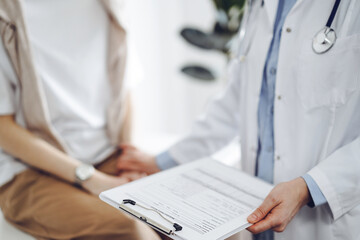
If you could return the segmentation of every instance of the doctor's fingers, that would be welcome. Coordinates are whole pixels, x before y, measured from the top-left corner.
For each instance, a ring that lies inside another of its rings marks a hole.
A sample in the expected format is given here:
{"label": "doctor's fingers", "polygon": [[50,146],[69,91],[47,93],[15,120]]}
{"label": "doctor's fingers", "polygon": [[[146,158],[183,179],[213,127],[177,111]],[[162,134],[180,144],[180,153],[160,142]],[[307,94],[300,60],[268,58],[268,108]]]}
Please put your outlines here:
{"label": "doctor's fingers", "polygon": [[273,192],[273,191],[269,193],[269,194],[265,199],[261,205],[246,219],[251,223],[255,223],[258,222],[266,217],[270,211],[278,205],[280,204],[280,202]]}
{"label": "doctor's fingers", "polygon": [[257,234],[263,232],[267,230],[276,228],[280,226],[280,223],[276,217],[270,213],[270,214],[267,215],[266,218],[256,223],[248,228],[246,229],[249,231],[254,234]]}
{"label": "doctor's fingers", "polygon": [[271,229],[277,232],[283,232],[288,224],[290,222],[291,218],[288,213],[286,208],[285,208],[282,204],[277,206],[273,209],[271,211],[264,219],[256,223],[248,228],[249,231],[255,234]]}

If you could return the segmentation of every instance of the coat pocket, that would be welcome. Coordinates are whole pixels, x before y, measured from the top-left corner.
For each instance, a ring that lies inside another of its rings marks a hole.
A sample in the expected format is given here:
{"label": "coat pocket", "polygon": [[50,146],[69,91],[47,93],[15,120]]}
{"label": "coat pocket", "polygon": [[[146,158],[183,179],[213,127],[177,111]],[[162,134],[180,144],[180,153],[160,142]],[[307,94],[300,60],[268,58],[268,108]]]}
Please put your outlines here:
{"label": "coat pocket", "polygon": [[301,100],[302,105],[308,110],[321,107],[339,107],[345,104],[351,95],[359,93],[360,87],[360,35],[354,35],[354,36],[338,39],[332,49],[325,53],[321,54],[317,54],[312,51],[311,41],[306,41],[299,56],[298,69],[296,76],[296,82],[297,92]]}

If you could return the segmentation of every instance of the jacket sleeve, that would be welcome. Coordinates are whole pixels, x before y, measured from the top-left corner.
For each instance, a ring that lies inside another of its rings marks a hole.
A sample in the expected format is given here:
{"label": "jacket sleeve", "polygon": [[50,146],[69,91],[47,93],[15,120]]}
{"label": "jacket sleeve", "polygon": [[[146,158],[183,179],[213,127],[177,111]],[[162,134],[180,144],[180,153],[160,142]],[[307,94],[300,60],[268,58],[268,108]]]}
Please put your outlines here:
{"label": "jacket sleeve", "polygon": [[0,37],[0,115],[11,115],[15,114],[17,109],[16,98],[16,90],[18,90],[19,86],[15,73],[4,47],[3,42]]}
{"label": "jacket sleeve", "polygon": [[156,159],[156,163],[159,169],[164,170],[165,170],[169,169],[178,165],[178,164],[173,158],[168,151],[166,151],[162,153],[157,155],[155,159]]}
{"label": "jacket sleeve", "polygon": [[360,137],[359,137],[337,150],[324,160],[312,169],[308,173],[318,185],[327,200],[334,219],[335,220],[342,216],[356,206],[360,204]]}
{"label": "jacket sleeve", "polygon": [[0,115],[11,115],[15,114],[16,109],[15,96],[15,92],[13,88],[10,83],[1,69],[0,70]]}
{"label": "jacket sleeve", "polygon": [[226,87],[209,105],[205,114],[198,119],[193,126],[189,134],[179,142],[170,148],[168,152],[177,163],[184,163],[209,156],[228,144],[238,135],[239,119],[238,109],[240,88],[238,69],[238,60],[234,59],[229,64],[227,73],[228,79],[228,83]]}

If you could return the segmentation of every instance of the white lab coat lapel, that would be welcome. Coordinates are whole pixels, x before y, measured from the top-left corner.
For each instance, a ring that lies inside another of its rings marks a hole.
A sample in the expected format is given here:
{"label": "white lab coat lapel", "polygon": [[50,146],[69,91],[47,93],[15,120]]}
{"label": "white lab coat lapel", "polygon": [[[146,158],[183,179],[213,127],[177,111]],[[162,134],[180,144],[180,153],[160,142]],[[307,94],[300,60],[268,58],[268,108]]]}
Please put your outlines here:
{"label": "white lab coat lapel", "polygon": [[270,27],[273,28],[276,16],[278,5],[279,0],[264,0],[264,7],[266,10],[268,17]]}
{"label": "white lab coat lapel", "polygon": [[[254,7],[253,12],[257,16],[249,23],[248,32],[248,37],[251,36],[251,40],[246,39],[244,44],[251,44],[245,60],[241,63],[240,78],[241,83],[243,89],[242,94],[243,95],[240,100],[241,120],[242,122],[240,126],[241,128],[246,126],[246,129],[240,129],[240,137],[244,132],[246,136],[241,136],[247,141],[243,141],[241,146],[244,157],[249,161],[242,161],[242,168],[247,172],[251,174],[255,174],[255,169],[258,144],[258,122],[256,121],[258,112],[259,97],[260,95],[263,76],[263,72],[268,50],[270,45],[273,33],[273,24],[267,24],[269,21],[269,12],[263,7]],[[251,101],[245,100],[243,99],[251,99]],[[251,34],[253,30],[255,34]],[[260,0],[259,2],[255,4],[260,4]]]}

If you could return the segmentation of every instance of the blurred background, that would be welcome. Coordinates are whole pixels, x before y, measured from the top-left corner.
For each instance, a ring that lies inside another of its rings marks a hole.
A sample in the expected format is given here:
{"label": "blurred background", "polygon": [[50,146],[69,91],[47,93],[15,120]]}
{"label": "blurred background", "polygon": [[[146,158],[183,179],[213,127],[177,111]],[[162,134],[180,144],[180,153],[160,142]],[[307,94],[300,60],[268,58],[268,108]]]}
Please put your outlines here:
{"label": "blurred background", "polygon": [[[127,29],[130,46],[130,66],[129,77],[133,94],[134,116],[134,143],[140,147],[151,153],[157,153],[165,149],[171,144],[189,131],[193,122],[205,109],[211,98],[223,88],[226,83],[225,75],[227,60],[227,56],[223,51],[203,49],[190,44],[180,33],[187,27],[195,28],[207,33],[213,32],[215,23],[224,15],[219,14],[213,1],[209,0],[133,0],[125,2],[124,8],[125,10],[124,23]],[[206,70],[210,70],[214,77],[213,79],[201,79],[190,76],[181,71],[186,66],[199,65],[206,66]],[[244,2],[240,0],[231,2]]]}

